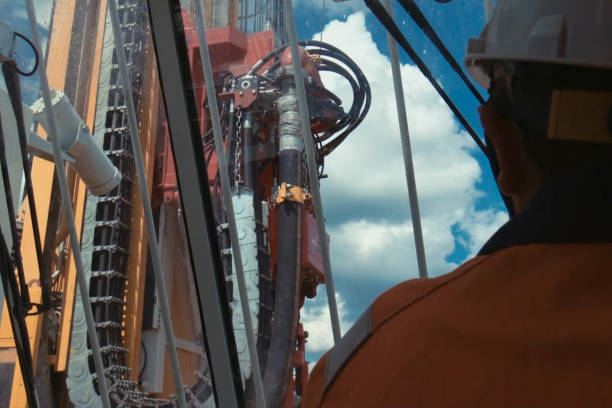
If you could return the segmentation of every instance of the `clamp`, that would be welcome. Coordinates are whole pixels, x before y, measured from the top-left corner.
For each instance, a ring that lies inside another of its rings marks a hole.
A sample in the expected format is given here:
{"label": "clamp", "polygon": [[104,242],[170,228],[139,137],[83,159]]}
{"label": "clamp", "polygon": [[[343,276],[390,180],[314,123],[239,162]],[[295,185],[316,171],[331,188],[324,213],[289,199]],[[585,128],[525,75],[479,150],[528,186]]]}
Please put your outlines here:
{"label": "clamp", "polygon": [[311,199],[311,194],[304,191],[302,187],[289,184],[283,182],[278,189],[274,201],[276,205],[278,205],[285,201],[289,201],[296,202],[302,204],[307,200]]}

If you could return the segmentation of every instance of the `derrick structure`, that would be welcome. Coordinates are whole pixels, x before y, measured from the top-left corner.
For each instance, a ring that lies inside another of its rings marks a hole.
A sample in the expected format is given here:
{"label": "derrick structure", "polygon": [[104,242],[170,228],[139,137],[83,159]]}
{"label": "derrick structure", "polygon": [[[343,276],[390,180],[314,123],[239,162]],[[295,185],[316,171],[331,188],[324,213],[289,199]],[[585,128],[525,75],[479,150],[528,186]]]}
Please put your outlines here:
{"label": "derrick structure", "polygon": [[[50,86],[63,95],[91,133],[91,140],[117,170],[121,181],[102,193],[81,181],[74,158],[69,159],[68,182],[80,245],[82,272],[71,257],[66,214],[60,203],[58,187],[49,158],[33,157],[32,178],[45,241],[45,272],[33,264],[31,225],[24,206],[22,248],[27,279],[31,282],[48,272],[51,278],[51,310],[26,318],[42,405],[105,406],[95,361],[100,356],[111,406],[183,406],[171,379],[182,379],[186,406],[215,406],[215,362],[210,353],[216,340],[202,297],[204,281],[196,259],[208,250],[211,262],[203,273],[220,284],[218,305],[229,330],[224,336],[242,402],[261,405],[259,384],[264,386],[266,407],[294,406],[308,378],[305,347],[307,335],[299,321],[299,310],[326,279],[320,236],[327,237],[317,222],[312,197],[323,174],[324,157],[333,151],[363,119],[369,107],[369,87],[363,74],[350,58],[328,43],[300,42],[298,65],[292,63],[281,0],[204,1],[202,11],[192,2],[168,1],[168,11],[140,0],[116,1],[123,54],[117,54],[117,28],[110,25],[113,9],[106,0],[84,3],[56,0],[46,59]],[[198,138],[191,153],[177,148],[175,109],[170,99],[168,70],[161,56],[175,58],[185,71],[183,87],[195,115],[187,120]],[[186,178],[183,161],[192,153],[203,158],[201,194],[210,211],[204,224],[195,227],[191,207],[185,203],[194,187],[180,184]],[[339,98],[324,87],[319,71],[332,71],[346,78],[354,93],[352,104],[346,111]],[[10,406],[26,406],[26,396],[19,366],[13,363],[11,372],[2,375],[11,378]],[[308,124],[299,115],[298,87],[305,87],[310,116]],[[309,163],[301,134],[310,127],[317,156]],[[207,229],[211,240],[210,248],[196,247],[193,228]],[[158,261],[169,303],[160,302],[160,286],[150,268]],[[76,293],[76,275],[83,272],[88,284],[89,302]],[[8,319],[2,319],[3,347],[11,348]],[[163,330],[163,313],[171,315],[173,342]],[[164,48],[160,34],[176,36],[182,43]],[[155,20],[165,13],[175,16],[170,25],[156,26]],[[34,302],[42,301],[36,283],[30,284],[30,293]],[[181,367],[178,375],[170,366],[174,352]],[[88,331],[98,337],[99,355],[88,337]],[[304,72],[304,84],[296,83],[295,67]],[[159,249],[159,259],[150,251],[151,239]],[[93,327],[84,319],[89,308],[93,314]],[[51,109],[46,100],[38,102],[41,110]],[[144,221],[153,216],[155,232]],[[140,154],[145,168],[133,165]],[[151,195],[143,197],[142,182]],[[136,137],[143,148],[134,150]],[[306,173],[307,164],[318,167]]]}

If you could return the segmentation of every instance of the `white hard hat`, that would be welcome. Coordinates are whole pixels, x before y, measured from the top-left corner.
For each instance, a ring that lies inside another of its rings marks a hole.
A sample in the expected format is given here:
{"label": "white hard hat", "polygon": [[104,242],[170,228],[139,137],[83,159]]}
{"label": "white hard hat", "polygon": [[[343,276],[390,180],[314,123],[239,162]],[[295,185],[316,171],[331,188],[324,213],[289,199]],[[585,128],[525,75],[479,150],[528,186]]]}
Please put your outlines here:
{"label": "white hard hat", "polygon": [[612,0],[498,0],[493,14],[478,38],[469,39],[465,61],[466,67],[477,82],[488,89],[490,80],[488,69],[489,61],[515,61],[549,63],[588,67],[612,69]]}

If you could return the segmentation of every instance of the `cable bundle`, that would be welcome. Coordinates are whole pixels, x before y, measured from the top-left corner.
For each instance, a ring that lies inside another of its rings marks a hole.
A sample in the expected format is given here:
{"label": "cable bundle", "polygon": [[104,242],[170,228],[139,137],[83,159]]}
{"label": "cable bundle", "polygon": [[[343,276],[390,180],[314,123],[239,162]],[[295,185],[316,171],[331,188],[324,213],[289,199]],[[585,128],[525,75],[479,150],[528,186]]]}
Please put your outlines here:
{"label": "cable bundle", "polygon": [[[319,134],[314,135],[318,145],[318,156],[319,164],[322,165],[322,159],[340,145],[346,138],[364,119],[369,109],[371,101],[371,93],[369,84],[365,76],[357,64],[343,52],[334,46],[320,41],[310,40],[297,43],[310,55],[320,55],[315,68],[320,72],[327,71],[339,74],[349,82],[353,91],[353,100],[351,108],[345,114],[340,105],[342,101],[333,93],[317,84],[311,83],[305,85],[309,99],[309,105],[315,102],[314,94],[324,95],[326,106],[332,110],[339,113],[337,122],[327,130]],[[278,59],[288,45],[284,45],[269,53],[253,66],[247,75],[255,75],[266,63],[274,58]],[[266,77],[273,79],[280,65],[280,60],[276,62],[262,74]]]}

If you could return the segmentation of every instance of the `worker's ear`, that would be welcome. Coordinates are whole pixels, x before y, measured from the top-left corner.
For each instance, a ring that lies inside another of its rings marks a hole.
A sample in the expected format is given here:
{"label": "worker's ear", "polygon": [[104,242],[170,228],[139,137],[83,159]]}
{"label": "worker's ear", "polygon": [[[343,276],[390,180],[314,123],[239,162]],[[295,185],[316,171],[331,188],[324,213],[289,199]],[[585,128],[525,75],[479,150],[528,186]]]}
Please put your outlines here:
{"label": "worker's ear", "polygon": [[523,146],[521,132],[515,122],[508,118],[500,116],[493,108],[484,105],[479,108],[480,119],[487,135],[493,144],[498,161],[500,170],[497,181],[500,190],[503,194],[512,198],[516,207],[523,207],[526,199],[530,199],[534,184],[539,182],[539,172],[534,164],[528,159]]}

